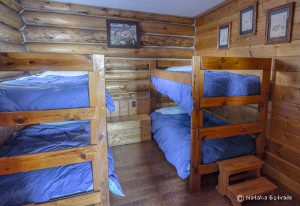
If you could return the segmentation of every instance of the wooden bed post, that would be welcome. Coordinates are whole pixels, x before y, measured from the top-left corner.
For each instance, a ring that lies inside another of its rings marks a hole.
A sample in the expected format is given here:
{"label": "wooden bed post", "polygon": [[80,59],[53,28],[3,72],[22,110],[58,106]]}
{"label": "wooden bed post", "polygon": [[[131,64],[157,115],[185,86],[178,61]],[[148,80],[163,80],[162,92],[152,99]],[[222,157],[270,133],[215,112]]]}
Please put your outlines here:
{"label": "wooden bed post", "polygon": [[[268,114],[268,102],[269,98],[266,98],[266,99],[258,104],[258,118],[257,116],[258,121],[260,121],[264,122],[264,131],[258,134],[256,138],[256,156],[262,159],[264,152],[265,145],[266,133]],[[270,79],[270,75],[273,70],[275,66],[275,59],[272,59],[271,68],[266,69],[262,70],[262,73],[260,81],[261,88],[260,89],[260,95],[264,95],[268,96],[269,92]]]}
{"label": "wooden bed post", "polygon": [[94,71],[89,73],[89,87],[90,107],[94,107],[98,109],[96,112],[95,119],[90,121],[91,131],[91,145],[97,145],[97,154],[95,159],[92,163],[93,171],[93,181],[94,191],[101,191],[101,202],[94,205],[109,205],[109,196],[108,173],[108,164],[107,139],[106,135],[107,131],[106,124],[106,115],[105,82],[104,55],[93,55],[93,63]]}
{"label": "wooden bed post", "polygon": [[198,192],[201,188],[201,176],[198,171],[198,168],[201,163],[202,155],[202,140],[199,139],[200,135],[199,134],[200,129],[203,128],[203,108],[200,107],[200,100],[204,94],[204,71],[201,67],[201,57],[197,56],[194,56],[192,62],[193,62],[192,83],[193,108],[192,112],[191,129],[191,152],[190,169],[189,188],[190,192]]}
{"label": "wooden bed post", "polygon": [[152,83],[151,78],[151,74],[153,70],[157,69],[157,61],[155,60],[149,60],[149,71],[150,75],[149,79],[150,83],[150,104],[151,104],[150,106],[151,112],[155,111],[156,108],[157,110],[156,106],[158,103],[158,97],[157,99],[155,92],[154,94],[152,90],[155,90],[156,91],[155,87]]}

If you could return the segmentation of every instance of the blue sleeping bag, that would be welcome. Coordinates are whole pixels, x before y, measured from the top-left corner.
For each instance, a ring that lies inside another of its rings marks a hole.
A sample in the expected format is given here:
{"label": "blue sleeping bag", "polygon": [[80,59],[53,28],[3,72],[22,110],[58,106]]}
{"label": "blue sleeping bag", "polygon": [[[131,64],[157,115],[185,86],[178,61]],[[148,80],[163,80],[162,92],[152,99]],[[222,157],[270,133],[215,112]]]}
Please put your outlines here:
{"label": "blue sleeping bag", "polygon": [[[223,72],[205,71],[204,80],[204,96],[207,97],[230,96],[243,96],[256,95],[260,93],[260,79],[258,76],[248,75],[244,75],[227,72]],[[151,80],[155,87],[157,91],[171,98],[176,104],[182,108],[191,115],[193,106],[192,91],[191,93],[192,87],[189,85],[184,84],[168,80],[152,76]],[[182,66],[180,67],[172,67],[166,70],[172,71],[185,72],[192,72],[192,66]]]}
{"label": "blue sleeping bag", "polygon": [[[78,76],[62,76],[55,73],[49,73],[49,75],[34,75],[0,83],[0,112],[21,111],[46,110],[49,109],[57,109],[78,108],[89,107],[88,78],[87,74]],[[106,100],[107,108],[112,112],[115,108],[113,101],[106,91]]]}
{"label": "blue sleeping bag", "polygon": [[[91,191],[93,188],[92,169],[91,162],[82,163],[39,170],[8,175],[0,176],[0,206],[6,206],[21,205],[31,203],[39,203],[47,201],[51,199],[82,192]],[[15,133],[12,137],[8,139],[0,149],[0,157],[12,156],[19,155],[57,150],[89,145],[90,141],[90,126],[88,121],[77,121],[75,122],[69,122],[45,124],[28,126],[27,128]],[[114,163],[111,150],[108,147],[109,186],[111,191],[115,194],[123,196],[123,192],[114,170]]]}
{"label": "blue sleeping bag", "polygon": [[[190,115],[186,113],[176,114],[164,114],[157,112],[153,112],[151,115],[153,137],[165,155],[168,162],[175,166],[178,174],[182,178],[187,178],[190,173],[190,141],[191,119]],[[255,153],[255,140],[252,136],[246,135],[222,138],[204,141],[202,149],[202,163],[205,164],[213,163],[218,161]],[[227,123],[204,112],[204,127],[210,127],[214,126],[227,125]]]}

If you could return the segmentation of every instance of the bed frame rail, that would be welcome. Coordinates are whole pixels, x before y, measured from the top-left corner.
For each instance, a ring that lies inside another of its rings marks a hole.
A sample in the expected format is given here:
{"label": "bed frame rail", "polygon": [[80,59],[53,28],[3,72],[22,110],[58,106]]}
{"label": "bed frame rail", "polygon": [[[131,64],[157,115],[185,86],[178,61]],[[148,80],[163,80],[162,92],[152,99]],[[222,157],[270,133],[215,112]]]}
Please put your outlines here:
{"label": "bed frame rail", "polygon": [[[189,182],[189,188],[191,192],[199,191],[201,187],[201,175],[218,171],[218,167],[216,163],[205,165],[201,164],[202,156],[202,145],[204,140],[240,135],[247,134],[257,134],[256,141],[256,155],[261,158],[263,157],[268,108],[268,100],[271,70],[274,66],[274,61],[269,58],[247,58],[225,57],[206,57],[194,56],[192,62],[193,69],[192,73],[176,72],[162,70],[157,68],[157,64],[155,60],[149,61],[151,75],[192,86],[193,105],[191,129],[191,172]],[[262,70],[260,94],[251,96],[219,97],[204,97],[204,70]],[[257,121],[255,122],[232,125],[212,127],[208,128],[203,128],[203,113],[205,108],[221,106],[246,105],[249,104],[258,104],[258,108]]]}
{"label": "bed frame rail", "polygon": [[75,201],[77,205],[109,205],[108,174],[107,140],[106,137],[106,105],[105,100],[104,55],[77,55],[45,53],[0,53],[0,71],[53,71],[57,70],[62,71],[88,71],[88,81],[90,106],[86,108],[63,109],[34,111],[0,112],[0,126],[21,125],[26,125],[42,123],[83,120],[90,120],[91,134],[91,144],[88,146],[31,154],[0,158],[0,175],[4,175],[35,170],[66,165],[90,161],[92,162],[93,178],[93,184],[94,188],[93,192],[57,199],[49,202],[34,205],[50,206],[51,205],[73,205]]}

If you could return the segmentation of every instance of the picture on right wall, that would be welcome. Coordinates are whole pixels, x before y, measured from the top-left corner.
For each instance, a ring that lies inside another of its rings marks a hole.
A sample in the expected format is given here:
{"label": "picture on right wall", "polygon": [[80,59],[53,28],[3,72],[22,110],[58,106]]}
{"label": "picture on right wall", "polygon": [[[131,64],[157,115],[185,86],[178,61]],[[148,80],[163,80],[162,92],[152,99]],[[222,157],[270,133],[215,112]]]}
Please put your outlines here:
{"label": "picture on right wall", "polygon": [[268,10],[267,15],[266,39],[266,43],[269,44],[286,43],[290,43],[291,41],[291,35],[293,20],[294,2],[284,5]]}

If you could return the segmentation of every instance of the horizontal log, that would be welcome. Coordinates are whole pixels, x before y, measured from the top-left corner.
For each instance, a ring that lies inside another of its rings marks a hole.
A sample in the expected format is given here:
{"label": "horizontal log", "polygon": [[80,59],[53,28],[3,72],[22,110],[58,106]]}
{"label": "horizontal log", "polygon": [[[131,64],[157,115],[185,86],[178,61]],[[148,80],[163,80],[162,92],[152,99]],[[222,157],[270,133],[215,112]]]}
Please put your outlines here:
{"label": "horizontal log", "polygon": [[30,52],[43,52],[66,53],[89,54],[101,54],[107,57],[123,57],[146,58],[191,58],[193,54],[193,49],[186,49],[164,48],[160,48],[146,47],[138,49],[121,49],[109,48],[105,46],[101,46],[94,44],[95,45],[75,44],[58,44],[36,43],[27,43],[26,45]]}
{"label": "horizontal log", "polygon": [[52,43],[50,42],[58,43],[62,42],[63,43],[98,43],[104,45],[108,44],[107,43],[107,35],[106,31],[102,31],[89,29],[80,29],[66,28],[54,27],[32,26],[27,26],[23,31],[26,41],[27,42],[46,42]]}
{"label": "horizontal log", "polygon": [[11,42],[19,44],[23,42],[23,37],[20,31],[17,30],[11,27],[6,25],[7,24],[0,23],[0,41],[4,41]]}
{"label": "horizontal log", "polygon": [[25,9],[32,10],[41,10],[61,12],[70,13],[75,13],[89,15],[101,16],[119,18],[124,18],[136,20],[156,21],[165,22],[185,24],[190,24],[191,26],[194,22],[194,20],[190,18],[179,17],[175,16],[157,14],[140,12],[136,12],[121,10],[97,7],[87,6],[74,4],[54,2],[50,2],[46,0],[42,0],[38,1],[34,0],[20,0]]}
{"label": "horizontal log", "polygon": [[155,61],[157,62],[157,67],[160,68],[166,68],[174,66],[182,66],[191,65],[191,60],[187,59],[188,60],[159,60]]}
{"label": "horizontal log", "polygon": [[254,58],[234,57],[201,57],[202,65],[202,69],[213,70],[240,70],[244,69],[249,70],[271,70],[271,66],[272,60],[271,58],[264,59],[266,58]]}
{"label": "horizontal log", "polygon": [[[72,14],[66,14],[50,12],[26,11],[21,14],[27,24],[32,25],[50,26],[54,26],[74,28],[84,28],[91,29],[106,30],[106,18],[91,16]],[[174,25],[165,23],[149,22],[139,22],[139,26],[142,33],[148,33],[163,34],[193,36],[194,34],[194,29],[192,26]]]}
{"label": "horizontal log", "polygon": [[127,93],[117,93],[109,95],[112,97],[113,100],[131,99],[149,99],[150,97],[150,92],[131,92]]}
{"label": "horizontal log", "polygon": [[[8,42],[2,41],[0,41],[0,52],[27,52],[26,47],[25,49],[24,45],[22,45],[15,43]],[[1,61],[0,63],[1,65]]]}
{"label": "horizontal log", "polygon": [[31,111],[9,112],[0,112],[0,125],[4,126],[23,125],[37,124],[42,123],[59,122],[70,121],[85,120],[94,119],[95,117],[95,109],[93,108],[80,108],[76,109],[72,109],[50,110]]}
{"label": "horizontal log", "polygon": [[176,47],[193,47],[194,43],[194,42],[193,38],[181,37],[171,36],[167,36],[155,35],[143,34],[145,35],[141,35],[141,45],[148,46],[160,46],[165,47],[163,46]]}
{"label": "horizontal log", "polygon": [[254,123],[250,123],[238,124],[234,125],[220,126],[205,128],[201,128],[199,132],[199,138],[205,140],[220,138],[248,134],[253,134],[261,132],[265,131],[264,130],[264,122],[256,122]]}
{"label": "horizontal log", "polygon": [[181,72],[168,71],[164,70],[156,69],[151,69],[150,72],[151,76],[153,76],[177,82],[189,85],[191,85],[192,82],[191,73]]}
{"label": "horizontal log", "polygon": [[138,92],[145,92],[149,90],[149,81],[147,80],[138,80],[134,81],[107,81],[106,83],[106,87],[110,94],[111,93],[119,93]]}
{"label": "horizontal log", "polygon": [[0,71],[22,71],[24,70],[29,71],[50,70],[83,71],[93,71],[93,64],[91,55],[72,55],[74,54],[63,55],[51,53],[0,53]]}
{"label": "horizontal log", "polygon": [[107,71],[105,74],[105,79],[108,80],[136,80],[149,79],[149,71],[145,71],[125,72],[111,71]]}
{"label": "horizontal log", "polygon": [[149,61],[147,60],[139,60],[125,59],[109,58],[105,58],[105,67],[106,71],[113,70],[148,70],[149,68]]}
{"label": "horizontal log", "polygon": [[20,3],[16,0],[0,0],[0,4],[1,3],[5,5],[11,9],[17,12],[20,12],[22,9],[22,7]]}
{"label": "horizontal log", "polygon": [[[98,43],[102,45],[107,45],[107,35],[106,31],[97,30],[91,29],[82,29],[66,28],[56,27],[34,26],[27,26],[23,31],[25,38],[27,42],[34,42],[57,43]],[[181,47],[193,47],[193,38],[182,37],[168,36],[157,35],[141,34],[141,45],[150,46],[158,46]]]}
{"label": "horizontal log", "polygon": [[[74,204],[74,202],[76,202],[76,206],[80,206],[93,205],[97,203],[100,203],[103,196],[100,191],[96,191],[98,192],[93,192],[82,194],[76,195],[69,197],[65,197],[57,199],[52,200],[48,202],[42,203],[34,204],[31,206],[69,206]],[[29,206],[31,205],[26,205]]]}
{"label": "horizontal log", "polygon": [[81,147],[69,149],[59,150],[39,153],[8,157],[0,157],[0,175],[14,174],[15,173],[24,172],[41,169],[55,167],[72,164],[90,161],[94,160],[97,150],[97,146],[84,146],[86,147]]}
{"label": "horizontal log", "polygon": [[201,98],[201,107],[205,108],[209,107],[228,106],[241,105],[252,104],[256,104],[261,103],[267,100],[267,96],[265,95],[255,95],[251,96],[244,96],[226,97],[215,97]]}
{"label": "horizontal log", "polygon": [[22,28],[24,24],[20,15],[13,10],[6,6],[2,4],[0,4],[0,22],[5,23],[5,24],[17,29],[21,29]]}

